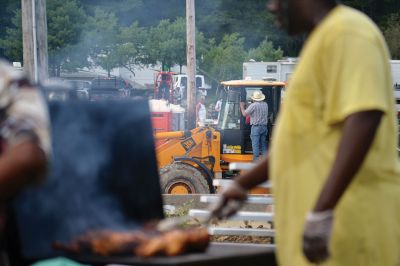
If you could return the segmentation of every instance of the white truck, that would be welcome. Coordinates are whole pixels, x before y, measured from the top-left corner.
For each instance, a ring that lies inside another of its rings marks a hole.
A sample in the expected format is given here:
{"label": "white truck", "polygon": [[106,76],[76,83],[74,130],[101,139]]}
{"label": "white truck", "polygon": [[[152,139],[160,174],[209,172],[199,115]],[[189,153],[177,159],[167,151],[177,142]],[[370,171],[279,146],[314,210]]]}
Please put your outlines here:
{"label": "white truck", "polygon": [[[182,97],[186,97],[186,92],[187,86],[188,76],[184,74],[177,74],[173,75],[173,87],[175,91],[179,91],[180,92]],[[207,90],[211,88],[207,84],[206,86],[205,80],[203,75],[196,75],[196,88],[199,94],[205,96],[207,96]]]}

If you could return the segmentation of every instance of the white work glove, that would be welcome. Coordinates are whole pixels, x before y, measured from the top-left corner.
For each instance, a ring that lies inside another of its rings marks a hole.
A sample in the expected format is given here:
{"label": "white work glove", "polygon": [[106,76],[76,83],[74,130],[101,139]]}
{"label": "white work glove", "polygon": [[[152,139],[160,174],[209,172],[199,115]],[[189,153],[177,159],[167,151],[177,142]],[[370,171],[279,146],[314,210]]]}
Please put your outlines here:
{"label": "white work glove", "polygon": [[325,261],[330,257],[329,249],[329,245],[331,237],[332,229],[333,217],[334,219],[332,210],[326,210],[326,211],[310,213],[307,217],[303,237],[303,252],[305,256],[310,262],[315,263],[320,263]]}
{"label": "white work glove", "polygon": [[229,217],[233,215],[240,209],[244,202],[247,198],[247,192],[238,182],[234,181],[228,186],[223,190],[218,201],[212,208],[211,212],[213,217],[220,219],[224,219]]}

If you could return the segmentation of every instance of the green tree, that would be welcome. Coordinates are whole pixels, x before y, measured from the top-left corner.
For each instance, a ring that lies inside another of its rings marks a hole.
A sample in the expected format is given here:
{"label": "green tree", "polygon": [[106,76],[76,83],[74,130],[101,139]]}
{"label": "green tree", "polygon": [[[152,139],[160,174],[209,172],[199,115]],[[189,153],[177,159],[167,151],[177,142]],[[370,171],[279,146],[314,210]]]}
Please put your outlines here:
{"label": "green tree", "polygon": [[[150,65],[154,65],[160,62],[163,66],[163,70],[169,70],[174,65],[180,65],[180,72],[182,72],[183,65],[186,65],[186,20],[183,18],[178,18],[172,22],[168,20],[163,20],[156,26],[150,28],[148,40],[145,45],[147,50],[148,59],[147,63]],[[205,38],[203,34],[196,29],[196,50],[197,60],[199,60],[204,53],[205,47]]]}
{"label": "green tree", "polygon": [[380,25],[382,30],[383,23],[386,19],[393,11],[400,10],[400,1],[396,0],[344,0],[343,3],[350,6],[362,11],[372,18],[376,22]]}
{"label": "green tree", "polygon": [[135,68],[144,66],[147,62],[148,55],[146,54],[145,43],[148,37],[148,33],[146,29],[139,26],[138,22],[134,22],[133,24],[128,27],[122,27],[119,34],[118,39],[119,43],[116,47],[114,56],[116,56],[120,66],[125,68],[135,75]]}
{"label": "green tree", "polygon": [[281,59],[283,56],[283,52],[280,48],[276,49],[274,47],[273,43],[266,38],[267,39],[263,40],[257,48],[253,48],[249,50],[247,57],[247,61],[251,59],[255,60],[256,61],[275,61]]}
{"label": "green tree", "polygon": [[146,42],[148,38],[148,34],[147,30],[139,26],[137,22],[132,23],[130,26],[122,27],[118,24],[118,20],[116,16],[113,12],[107,12],[100,9],[96,9],[93,17],[89,17],[87,27],[88,31],[86,35],[85,45],[90,52],[91,59],[95,65],[101,66],[110,75],[112,69],[118,67],[123,67],[130,71],[135,76],[135,68],[148,64],[148,49],[146,49]]}
{"label": "green tree", "polygon": [[21,10],[17,10],[14,15],[12,19],[12,26],[6,28],[6,34],[4,39],[0,39],[0,46],[4,51],[5,56],[9,59],[13,61],[17,61],[22,62],[23,58],[22,39],[22,29]]}
{"label": "green tree", "polygon": [[242,76],[242,65],[245,59],[247,54],[244,48],[245,39],[234,33],[230,35],[225,35],[222,40],[218,45],[215,40],[211,39],[208,44],[208,52],[204,56],[204,62],[199,66],[208,72],[210,76],[219,81],[225,80],[236,79],[240,79]]}
{"label": "green tree", "polygon": [[[80,41],[80,37],[85,21],[85,14],[82,9],[75,0],[48,0],[47,5],[48,43],[49,53],[49,63],[50,71],[53,76],[60,76],[61,67],[66,64],[77,64],[81,65],[84,61],[81,60],[82,57],[76,56],[76,46]],[[18,61],[22,61],[22,32],[21,11],[17,9],[12,20],[12,27],[7,28],[5,38],[0,40],[0,45],[4,50],[6,56],[11,60]]]}
{"label": "green tree", "polygon": [[[106,0],[79,0],[83,6],[89,16],[94,16],[95,10],[99,8],[108,13],[113,13],[116,17],[119,25],[124,26],[128,26],[135,22],[137,18],[140,13],[144,13],[143,10],[145,7],[143,0],[112,0],[114,1]],[[147,2],[148,0],[144,1]]]}
{"label": "green tree", "polygon": [[118,44],[119,28],[115,14],[111,12],[106,12],[99,8],[97,8],[93,17],[89,17],[86,26],[85,38],[83,44],[84,49],[88,49],[92,62],[96,65],[100,66],[107,71],[109,76],[112,69],[119,66],[119,63],[116,54],[117,53],[116,48]]}
{"label": "green tree", "polygon": [[169,70],[173,65],[182,63],[186,52],[186,35],[185,21],[181,18],[179,18],[172,23],[168,20],[163,20],[156,26],[150,28],[149,33],[149,37],[147,41],[146,46],[148,57],[148,63],[154,65],[160,62],[162,65],[163,70]]}
{"label": "green tree", "polygon": [[386,27],[384,30],[384,35],[386,39],[393,59],[400,59],[400,13],[396,13],[398,14],[392,14],[388,19],[386,23]]}
{"label": "green tree", "polygon": [[61,72],[62,67],[68,68],[85,65],[87,56],[83,55],[78,45],[81,41],[81,34],[84,28],[84,25],[86,21],[86,15],[81,6],[79,6],[76,0],[49,0],[47,3],[48,29],[49,66],[50,72],[53,76],[59,76]]}
{"label": "green tree", "polygon": [[[0,15],[0,40],[5,38],[10,33],[6,32],[11,28],[15,28],[15,21],[13,21],[13,18],[15,18],[15,13],[20,9],[21,5],[21,1],[9,0],[2,0],[1,2]],[[4,45],[0,42],[0,57],[7,57],[6,52]],[[17,38],[14,40],[21,42],[22,40],[21,34],[18,34]],[[13,59],[14,61],[18,60],[18,56],[13,55],[8,59]]]}
{"label": "green tree", "polygon": [[[176,46],[172,48],[170,52],[172,53],[173,64],[176,64],[180,66],[180,73],[182,73],[182,67],[187,64],[186,45],[187,47],[186,28],[186,20],[183,18],[179,18],[172,23],[169,28],[169,32],[172,37],[176,39]],[[196,43],[196,53],[197,61],[200,60],[205,51],[205,39],[203,33],[202,33],[196,29],[195,37]]]}
{"label": "green tree", "polygon": [[226,34],[238,33],[245,38],[245,47],[248,48],[253,47],[264,39],[266,35],[269,35],[277,30],[273,22],[272,16],[266,11],[266,0],[252,0],[248,1],[226,0],[205,0],[201,1],[196,1],[196,17],[198,21],[198,26],[200,31],[204,32],[205,36],[209,38],[215,38],[219,43]]}

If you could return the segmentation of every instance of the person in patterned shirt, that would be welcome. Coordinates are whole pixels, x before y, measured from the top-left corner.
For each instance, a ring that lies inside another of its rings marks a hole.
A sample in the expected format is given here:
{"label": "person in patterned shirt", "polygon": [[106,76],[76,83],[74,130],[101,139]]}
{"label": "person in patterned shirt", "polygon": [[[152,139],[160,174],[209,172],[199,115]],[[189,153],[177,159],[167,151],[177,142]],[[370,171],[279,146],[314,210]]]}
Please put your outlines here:
{"label": "person in patterned shirt", "polygon": [[253,161],[257,162],[259,158],[260,152],[260,145],[261,147],[261,154],[264,156],[267,152],[268,116],[268,105],[265,101],[265,95],[260,91],[255,91],[251,97],[253,103],[245,109],[244,105],[240,105],[241,112],[244,117],[250,117],[251,131],[250,135],[252,144],[253,156]]}
{"label": "person in patterned shirt", "polygon": [[47,109],[39,90],[29,82],[22,72],[15,69],[4,61],[0,61],[0,254],[0,265],[4,264],[5,255],[2,246],[1,240],[4,233],[6,220],[5,211],[7,203],[24,188],[41,183],[46,173],[48,158],[50,151],[50,141]]}

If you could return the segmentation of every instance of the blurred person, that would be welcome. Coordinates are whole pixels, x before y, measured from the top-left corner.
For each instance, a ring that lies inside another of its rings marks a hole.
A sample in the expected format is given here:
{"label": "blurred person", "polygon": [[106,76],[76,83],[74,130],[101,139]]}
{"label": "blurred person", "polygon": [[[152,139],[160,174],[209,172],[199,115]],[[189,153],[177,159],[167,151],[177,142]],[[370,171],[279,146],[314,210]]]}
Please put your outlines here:
{"label": "blurred person", "polygon": [[396,119],[387,45],[377,27],[370,19],[360,12],[331,0],[270,0],[266,6],[276,17],[278,25],[292,35],[306,33],[308,37],[300,54],[301,59],[290,81],[282,108],[274,131],[269,155],[252,169],[240,177],[224,191],[213,213],[222,218],[236,213],[238,204],[229,203],[245,200],[247,190],[271,178],[275,200],[275,218],[278,265],[287,266],[323,265],[328,266],[395,266],[400,264],[400,166],[396,151]]}
{"label": "blurred person", "polygon": [[205,102],[205,98],[204,96],[200,96],[198,104],[196,106],[196,119],[197,125],[202,126],[206,125],[205,124],[206,116],[206,108],[204,104]]}
{"label": "blurred person", "polygon": [[251,132],[250,136],[252,144],[253,156],[253,161],[258,161],[260,153],[260,146],[261,148],[261,154],[264,155],[267,153],[267,142],[266,144],[268,129],[268,105],[265,101],[265,95],[260,91],[256,91],[252,94],[251,98],[253,102],[245,110],[244,105],[240,105],[242,115],[247,118],[248,117],[250,118]]}
{"label": "blurred person", "polygon": [[213,114],[214,112],[213,118],[217,120],[219,120],[219,117],[222,106],[222,98],[218,98],[218,99],[214,107],[214,111]]}
{"label": "blurred person", "polygon": [[48,127],[48,117],[44,102],[38,89],[30,84],[21,71],[14,70],[7,62],[0,61],[0,149],[1,153],[0,158],[0,265],[5,262],[6,256],[3,245],[3,237],[5,233],[6,216],[5,213],[7,203],[25,187],[38,184],[43,180],[47,167],[47,160],[50,149],[50,143]]}
{"label": "blurred person", "polygon": [[222,100],[223,99],[219,98],[216,103],[214,109],[215,111],[219,113],[221,110],[222,104]]}
{"label": "blurred person", "polygon": [[163,99],[169,101],[170,95],[168,82],[167,84],[167,75],[163,74],[161,76],[162,79],[159,86],[158,95],[158,99]]}

